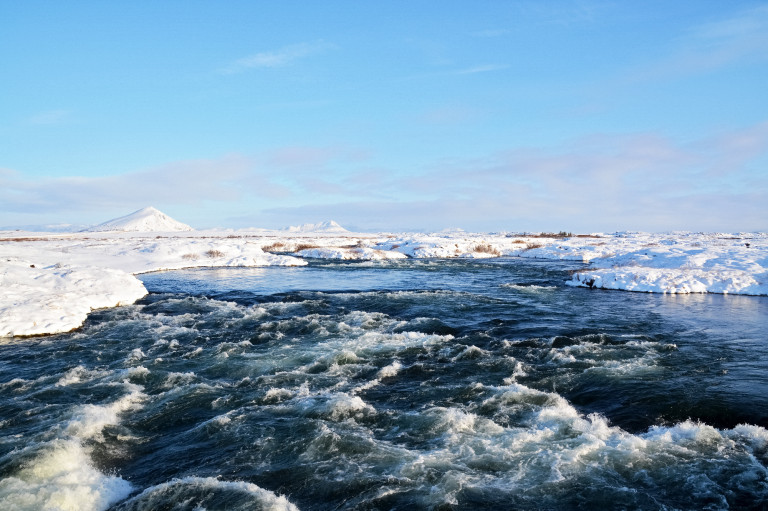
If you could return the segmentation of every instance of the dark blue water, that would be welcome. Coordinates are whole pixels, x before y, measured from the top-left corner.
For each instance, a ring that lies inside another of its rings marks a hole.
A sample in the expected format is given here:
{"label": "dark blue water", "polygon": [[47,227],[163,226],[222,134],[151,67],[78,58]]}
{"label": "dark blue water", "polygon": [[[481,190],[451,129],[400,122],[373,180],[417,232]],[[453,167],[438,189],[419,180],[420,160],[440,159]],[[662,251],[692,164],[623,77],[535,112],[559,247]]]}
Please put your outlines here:
{"label": "dark blue water", "polygon": [[768,299],[715,295],[670,296],[591,290],[564,286],[574,263],[495,259],[357,263],[315,262],[306,267],[175,271],[141,276],[151,294],[137,305],[94,312],[83,329],[71,334],[10,341],[0,347],[0,504],[3,509],[211,509],[764,509],[768,504]]}

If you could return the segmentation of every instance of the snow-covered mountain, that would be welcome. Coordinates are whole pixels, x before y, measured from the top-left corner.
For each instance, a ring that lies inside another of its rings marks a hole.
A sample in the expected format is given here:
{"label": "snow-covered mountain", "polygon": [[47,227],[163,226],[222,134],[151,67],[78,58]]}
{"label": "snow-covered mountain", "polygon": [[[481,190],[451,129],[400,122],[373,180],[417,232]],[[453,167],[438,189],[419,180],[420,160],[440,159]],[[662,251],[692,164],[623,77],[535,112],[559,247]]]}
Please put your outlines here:
{"label": "snow-covered mountain", "polygon": [[290,232],[305,232],[328,233],[345,233],[350,232],[336,222],[332,220],[315,224],[305,224],[298,226],[291,226],[283,230]]}
{"label": "snow-covered mountain", "polygon": [[119,231],[128,232],[149,232],[188,231],[194,230],[192,227],[177,221],[153,207],[149,206],[125,216],[113,219],[85,230],[89,232]]}

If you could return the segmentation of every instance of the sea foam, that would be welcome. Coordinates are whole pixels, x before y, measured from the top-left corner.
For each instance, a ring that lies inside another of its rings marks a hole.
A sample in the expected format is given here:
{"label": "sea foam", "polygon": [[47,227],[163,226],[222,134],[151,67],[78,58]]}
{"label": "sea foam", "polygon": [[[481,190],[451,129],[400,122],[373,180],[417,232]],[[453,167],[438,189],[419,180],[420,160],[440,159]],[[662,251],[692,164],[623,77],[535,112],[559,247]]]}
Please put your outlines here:
{"label": "sea foam", "polygon": [[145,397],[141,387],[126,381],[121,384],[128,390],[128,394],[111,403],[100,405],[85,405],[75,408],[71,418],[62,429],[58,438],[29,448],[31,456],[15,474],[0,481],[0,509],[22,511],[27,510],[100,511],[125,498],[132,492],[132,485],[118,476],[103,474],[94,467],[89,457],[88,450],[84,445],[86,441],[99,438],[104,427],[119,423],[119,414],[134,408],[140,404]]}

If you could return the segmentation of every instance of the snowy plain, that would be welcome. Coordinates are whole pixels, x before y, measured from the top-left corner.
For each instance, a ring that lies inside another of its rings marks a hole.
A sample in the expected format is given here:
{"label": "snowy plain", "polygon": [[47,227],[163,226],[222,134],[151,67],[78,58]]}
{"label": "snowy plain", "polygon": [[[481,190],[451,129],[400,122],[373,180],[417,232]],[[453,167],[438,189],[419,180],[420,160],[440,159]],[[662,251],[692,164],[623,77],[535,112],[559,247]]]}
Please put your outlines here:
{"label": "snowy plain", "polygon": [[[133,303],[148,293],[136,274],[158,271],[198,267],[306,266],[306,258],[361,260],[378,260],[404,258],[465,258],[518,257],[585,262],[584,270],[575,272],[567,285],[604,289],[664,293],[707,293],[768,295],[768,233],[677,233],[655,234],[632,232],[570,236],[513,234],[509,233],[477,234],[458,232],[428,234],[352,233],[331,222],[276,231],[260,229],[195,231],[182,224],[168,224],[160,211],[144,208],[120,223],[106,223],[117,231],[94,230],[76,233],[44,233],[0,230],[0,336],[26,336],[66,332],[80,327],[91,310]],[[138,221],[142,222],[140,229],[125,229]],[[157,227],[175,230],[158,231]]]}

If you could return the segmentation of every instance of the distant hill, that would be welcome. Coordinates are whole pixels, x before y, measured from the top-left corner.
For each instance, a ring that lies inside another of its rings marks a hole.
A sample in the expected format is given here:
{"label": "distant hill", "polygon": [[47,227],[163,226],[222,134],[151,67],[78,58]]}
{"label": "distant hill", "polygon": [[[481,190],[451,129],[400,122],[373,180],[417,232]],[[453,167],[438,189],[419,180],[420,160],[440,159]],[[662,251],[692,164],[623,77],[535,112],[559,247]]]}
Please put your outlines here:
{"label": "distant hill", "polygon": [[350,232],[335,221],[332,220],[315,224],[305,224],[298,226],[291,226],[283,230],[290,232],[307,232],[330,233],[346,233]]}
{"label": "distant hill", "polygon": [[188,231],[194,230],[192,227],[177,221],[153,207],[149,206],[125,216],[113,219],[93,227],[84,230],[84,232],[98,232],[111,231],[134,232],[149,232]]}

